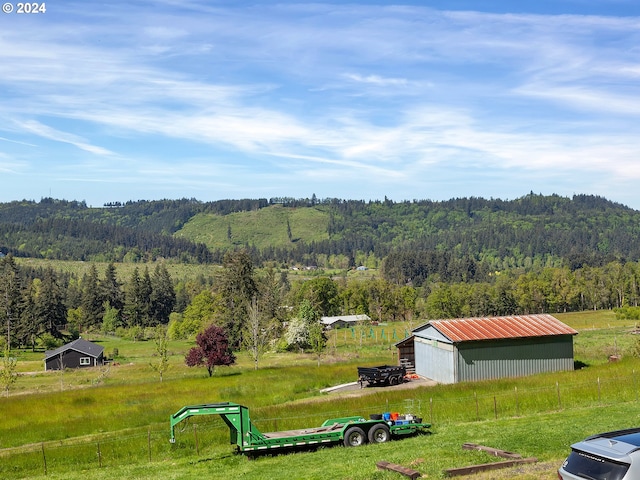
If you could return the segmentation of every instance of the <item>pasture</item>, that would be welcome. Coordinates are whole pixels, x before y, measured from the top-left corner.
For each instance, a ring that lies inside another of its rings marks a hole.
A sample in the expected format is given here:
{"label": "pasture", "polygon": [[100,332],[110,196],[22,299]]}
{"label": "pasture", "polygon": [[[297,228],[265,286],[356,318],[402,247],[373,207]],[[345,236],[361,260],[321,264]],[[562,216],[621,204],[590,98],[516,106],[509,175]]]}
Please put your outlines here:
{"label": "pasture", "polygon": [[[249,358],[240,353],[236,366],[217,368],[210,379],[205,370],[184,366],[184,356],[192,342],[170,342],[171,366],[162,383],[149,365],[154,359],[154,342],[131,342],[111,337],[87,338],[103,343],[106,353],[119,350],[112,367],[79,371],[43,372],[42,352],[20,352],[18,365],[21,375],[7,397],[0,398],[0,478],[95,479],[159,479],[222,478],[389,479],[402,478],[396,473],[376,470],[375,462],[382,460],[413,467],[427,478],[443,478],[443,469],[499,460],[484,453],[461,450],[462,443],[473,442],[539,458],[539,463],[465,478],[484,479],[556,479],[555,472],[572,443],[594,432],[639,425],[640,361],[635,356],[637,340],[633,321],[617,321],[612,311],[557,315],[559,319],[580,331],[575,340],[576,371],[475,383],[406,389],[391,388],[324,394],[319,389],[355,380],[357,365],[396,362],[394,342],[404,337],[405,324],[383,325],[358,331],[342,330],[332,333],[319,368],[313,355],[288,353],[266,354],[255,371]],[[395,411],[418,413],[433,425],[431,433],[382,444],[351,448],[337,447],[250,459],[233,453],[227,428],[219,417],[202,417],[181,426],[175,445],[169,444],[169,416],[182,406],[230,400],[250,407],[253,422],[264,432],[320,425],[327,417]],[[609,355],[621,354],[621,361],[609,363]]]}

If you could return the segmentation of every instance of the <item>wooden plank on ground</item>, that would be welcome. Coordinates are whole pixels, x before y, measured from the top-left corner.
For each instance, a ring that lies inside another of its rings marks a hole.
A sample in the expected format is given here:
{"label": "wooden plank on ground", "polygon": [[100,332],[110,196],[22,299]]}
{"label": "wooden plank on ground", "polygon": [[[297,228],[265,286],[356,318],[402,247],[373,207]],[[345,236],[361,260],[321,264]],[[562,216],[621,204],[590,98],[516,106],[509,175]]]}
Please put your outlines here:
{"label": "wooden plank on ground", "polygon": [[465,467],[449,469],[445,470],[445,474],[450,477],[455,476],[468,475],[484,471],[506,468],[520,464],[533,463],[537,462],[537,458],[531,457],[529,458],[509,460],[501,462],[496,462]]}
{"label": "wooden plank on ground", "polygon": [[473,450],[477,450],[486,452],[494,456],[500,457],[502,458],[519,459],[523,457],[519,454],[503,450],[476,444],[470,443],[466,443],[462,445],[462,449]]}
{"label": "wooden plank on ground", "polygon": [[421,477],[421,473],[415,470],[395,464],[384,461],[380,461],[375,464],[380,469],[394,471],[414,480]]}

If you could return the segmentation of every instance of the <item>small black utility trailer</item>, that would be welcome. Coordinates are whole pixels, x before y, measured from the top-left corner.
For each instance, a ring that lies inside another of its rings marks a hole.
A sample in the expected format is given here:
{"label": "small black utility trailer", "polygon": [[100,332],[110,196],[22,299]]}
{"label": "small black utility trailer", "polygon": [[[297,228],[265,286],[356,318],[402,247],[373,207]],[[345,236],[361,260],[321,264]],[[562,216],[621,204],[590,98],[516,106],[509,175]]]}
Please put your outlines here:
{"label": "small black utility trailer", "polygon": [[402,366],[381,365],[383,366],[367,367],[358,367],[358,379],[361,389],[365,383],[369,386],[398,385],[404,381],[404,377],[406,374],[406,368]]}

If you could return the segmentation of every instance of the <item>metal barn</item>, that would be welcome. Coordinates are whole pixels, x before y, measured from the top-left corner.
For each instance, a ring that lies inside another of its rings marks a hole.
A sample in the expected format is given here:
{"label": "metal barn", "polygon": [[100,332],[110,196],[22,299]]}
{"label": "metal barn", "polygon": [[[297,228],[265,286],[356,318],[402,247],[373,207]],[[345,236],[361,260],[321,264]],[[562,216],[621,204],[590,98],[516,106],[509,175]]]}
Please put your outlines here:
{"label": "metal barn", "polygon": [[544,372],[574,370],[573,338],[578,332],[548,314],[534,315],[433,320],[413,330],[416,373],[441,383],[452,383],[522,376]]}

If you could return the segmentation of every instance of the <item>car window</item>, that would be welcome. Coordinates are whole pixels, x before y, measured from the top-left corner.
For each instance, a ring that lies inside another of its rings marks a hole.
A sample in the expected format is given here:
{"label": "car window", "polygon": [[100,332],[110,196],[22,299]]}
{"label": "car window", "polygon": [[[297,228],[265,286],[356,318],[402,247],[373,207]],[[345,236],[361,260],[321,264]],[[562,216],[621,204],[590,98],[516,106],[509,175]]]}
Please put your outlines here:
{"label": "car window", "polygon": [[629,464],[616,462],[595,455],[580,451],[574,450],[565,461],[563,468],[568,472],[580,477],[592,480],[622,480],[629,468]]}

